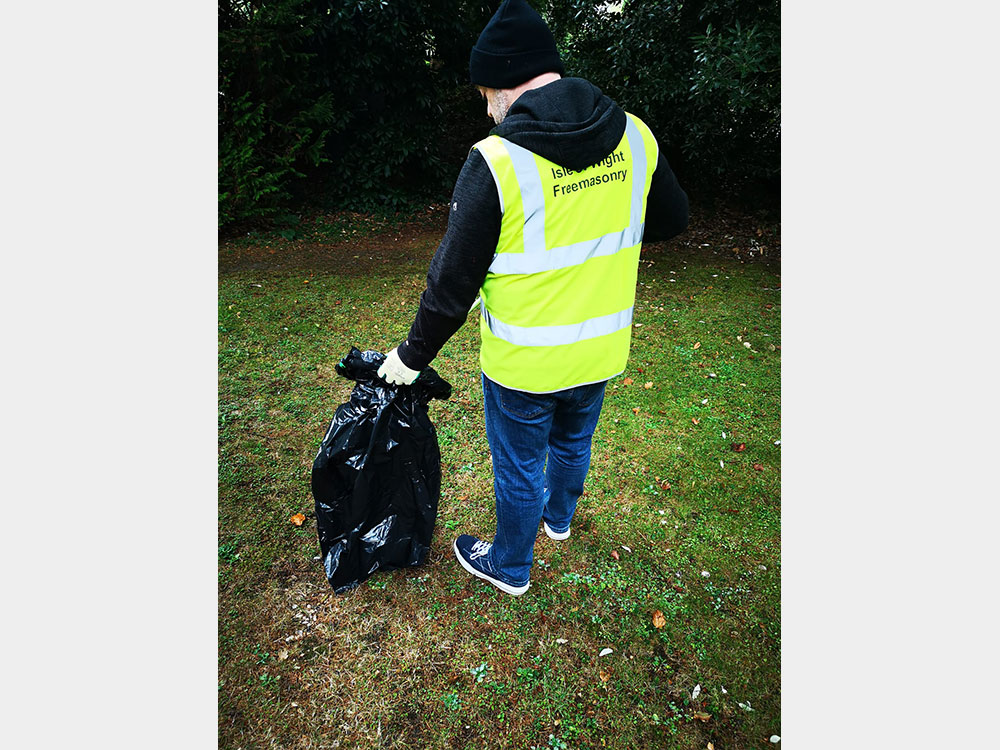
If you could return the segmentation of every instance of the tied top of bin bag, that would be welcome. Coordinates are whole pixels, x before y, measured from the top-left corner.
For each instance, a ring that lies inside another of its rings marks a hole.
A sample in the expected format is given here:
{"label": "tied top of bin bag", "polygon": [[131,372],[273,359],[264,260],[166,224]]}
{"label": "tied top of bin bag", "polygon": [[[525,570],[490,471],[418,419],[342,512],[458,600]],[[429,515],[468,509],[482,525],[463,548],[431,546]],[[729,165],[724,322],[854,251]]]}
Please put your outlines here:
{"label": "tied top of bin bag", "polygon": [[421,565],[427,556],[436,518],[440,487],[440,456],[436,433],[428,414],[428,403],[435,398],[448,399],[453,388],[431,368],[425,368],[411,386],[390,385],[376,374],[386,355],[376,351],[360,351],[354,346],[336,367],[338,374],[356,382],[348,402],[338,407],[313,464],[312,484],[323,563],[330,584],[338,594],[356,587],[376,571]]}
{"label": "tied top of bin bag", "polygon": [[380,402],[387,397],[390,399],[403,388],[424,407],[432,398],[448,399],[452,391],[451,385],[439,376],[433,368],[426,367],[411,386],[394,386],[378,377],[377,372],[385,359],[385,354],[371,350],[361,351],[353,346],[349,353],[337,364],[335,369],[339,375],[357,382],[360,386],[384,390],[377,396]]}

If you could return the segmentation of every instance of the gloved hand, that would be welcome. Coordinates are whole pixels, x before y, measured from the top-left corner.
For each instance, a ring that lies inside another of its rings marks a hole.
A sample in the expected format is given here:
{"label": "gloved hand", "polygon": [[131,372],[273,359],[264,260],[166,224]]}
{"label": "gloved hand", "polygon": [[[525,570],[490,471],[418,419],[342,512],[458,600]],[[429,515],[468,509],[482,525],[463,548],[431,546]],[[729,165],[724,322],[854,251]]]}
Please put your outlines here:
{"label": "gloved hand", "polygon": [[384,362],[379,368],[377,372],[378,376],[386,380],[389,384],[402,385],[411,385],[421,373],[417,370],[413,370],[403,364],[397,353],[397,349],[395,347],[387,354]]}

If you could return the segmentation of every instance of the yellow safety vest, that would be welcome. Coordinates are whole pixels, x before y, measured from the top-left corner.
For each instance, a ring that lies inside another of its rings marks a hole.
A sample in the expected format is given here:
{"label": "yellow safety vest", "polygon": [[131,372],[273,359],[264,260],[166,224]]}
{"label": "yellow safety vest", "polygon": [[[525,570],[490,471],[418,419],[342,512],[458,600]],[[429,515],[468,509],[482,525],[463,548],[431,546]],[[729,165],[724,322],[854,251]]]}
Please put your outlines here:
{"label": "yellow safety vest", "polygon": [[606,380],[623,372],[629,353],[637,274],[648,191],[659,150],[650,129],[639,118],[627,113],[627,127],[620,143],[606,159],[581,170],[570,170],[494,134],[475,144],[491,170],[499,194],[502,222],[496,253],[481,290],[481,367],[488,378],[511,389],[539,393],[552,392]]}

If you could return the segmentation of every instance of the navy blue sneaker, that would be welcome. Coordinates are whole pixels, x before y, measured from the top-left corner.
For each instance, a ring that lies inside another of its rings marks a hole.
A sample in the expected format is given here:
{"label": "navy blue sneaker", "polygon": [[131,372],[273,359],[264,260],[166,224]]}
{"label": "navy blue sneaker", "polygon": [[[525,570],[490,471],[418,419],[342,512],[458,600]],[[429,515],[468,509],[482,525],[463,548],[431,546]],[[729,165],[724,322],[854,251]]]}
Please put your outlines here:
{"label": "navy blue sneaker", "polygon": [[493,569],[488,556],[492,544],[479,540],[474,536],[462,534],[454,541],[453,548],[458,561],[466,571],[491,583],[504,592],[514,595],[520,595],[527,591],[530,586],[530,581],[520,586],[510,584],[500,579]]}

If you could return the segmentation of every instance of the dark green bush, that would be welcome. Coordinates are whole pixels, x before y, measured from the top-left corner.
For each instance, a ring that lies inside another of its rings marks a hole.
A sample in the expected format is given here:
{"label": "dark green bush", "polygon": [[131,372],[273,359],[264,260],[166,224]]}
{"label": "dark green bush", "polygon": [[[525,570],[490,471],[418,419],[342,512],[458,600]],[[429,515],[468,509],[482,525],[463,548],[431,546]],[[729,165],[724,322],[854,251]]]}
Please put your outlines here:
{"label": "dark green bush", "polygon": [[[415,195],[446,195],[469,146],[490,128],[467,76],[469,50],[498,2],[399,2],[387,0],[219,0],[219,224],[281,217],[292,203],[303,199],[333,207],[367,210],[401,208]],[[700,193],[777,180],[779,165],[779,11],[777,2],[717,0],[695,4],[627,1],[615,6],[602,0],[538,0],[536,6],[550,22],[570,75],[584,76],[650,124],[686,187]]]}
{"label": "dark green bush", "polygon": [[[467,53],[491,11],[472,3],[436,2],[407,3],[384,0],[259,0],[255,2],[220,0],[219,75],[219,224],[276,216],[304,184],[300,179],[307,174],[314,179],[308,184],[341,207],[368,210],[401,204],[417,187],[442,186],[455,172],[443,162],[438,145],[456,119],[442,104],[455,99],[454,91],[467,81]],[[467,100],[475,94],[468,86]]]}
{"label": "dark green bush", "polygon": [[322,163],[325,137],[336,121],[331,91],[320,91],[307,72],[315,57],[306,47],[320,23],[310,15],[307,0],[283,0],[256,4],[222,0],[219,7],[219,225],[241,220],[272,216],[290,199],[289,185],[292,179],[304,175],[301,170]]}
{"label": "dark green bush", "polygon": [[564,55],[568,74],[588,78],[627,108],[643,117],[664,142],[668,156],[686,185],[704,194],[764,182],[776,184],[779,172],[780,106],[780,9],[777,1],[713,0],[698,3],[625,1],[614,7],[592,0],[548,0],[547,9],[551,25]]}

